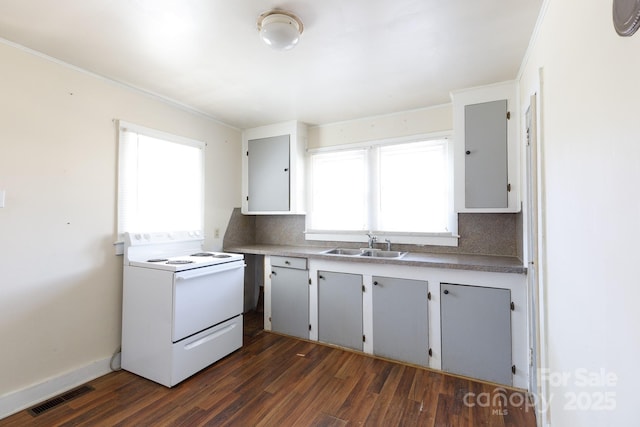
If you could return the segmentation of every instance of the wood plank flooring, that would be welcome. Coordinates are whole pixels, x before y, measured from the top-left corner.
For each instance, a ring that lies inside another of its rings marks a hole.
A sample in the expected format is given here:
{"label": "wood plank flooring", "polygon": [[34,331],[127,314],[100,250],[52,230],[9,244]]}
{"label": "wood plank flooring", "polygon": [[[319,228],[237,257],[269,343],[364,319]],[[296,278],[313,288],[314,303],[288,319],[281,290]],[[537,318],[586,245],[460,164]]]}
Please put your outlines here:
{"label": "wood plank flooring", "polygon": [[112,372],[89,383],[95,390],[34,417],[24,410],[0,421],[0,426],[286,426],[340,426],[355,425],[378,426],[501,426],[536,427],[533,408],[527,405],[525,393],[388,361],[320,344],[295,339],[262,331],[261,314],[251,313],[245,316],[244,347],[176,386],[169,389],[125,371]]}

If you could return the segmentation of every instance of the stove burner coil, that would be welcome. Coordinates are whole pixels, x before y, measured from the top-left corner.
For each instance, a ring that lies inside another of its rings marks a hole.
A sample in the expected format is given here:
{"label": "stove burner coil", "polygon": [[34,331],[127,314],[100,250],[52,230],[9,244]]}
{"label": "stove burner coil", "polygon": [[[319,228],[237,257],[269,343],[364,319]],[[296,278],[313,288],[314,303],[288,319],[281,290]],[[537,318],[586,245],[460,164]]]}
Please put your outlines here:
{"label": "stove burner coil", "polygon": [[166,262],[166,264],[177,265],[189,264],[194,262],[195,261],[187,260],[170,260]]}
{"label": "stove burner coil", "polygon": [[155,259],[150,259],[146,261],[148,262],[165,262],[169,260],[165,258],[153,258]]}
{"label": "stove burner coil", "polygon": [[202,252],[200,253],[196,253],[189,256],[196,257],[206,257],[206,256],[214,258],[227,258],[231,256],[232,255],[224,254],[218,254],[207,252]]}

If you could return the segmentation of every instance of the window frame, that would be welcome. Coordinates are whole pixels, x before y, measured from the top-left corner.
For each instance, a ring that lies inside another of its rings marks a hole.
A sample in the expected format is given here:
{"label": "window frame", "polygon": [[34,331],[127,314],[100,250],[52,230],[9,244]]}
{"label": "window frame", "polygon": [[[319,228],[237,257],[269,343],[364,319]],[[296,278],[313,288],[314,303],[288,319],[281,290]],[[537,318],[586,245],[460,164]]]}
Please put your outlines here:
{"label": "window frame", "polygon": [[[449,232],[397,232],[374,230],[319,230],[311,228],[312,212],[312,197],[308,197],[307,201],[308,207],[305,223],[305,239],[311,241],[327,241],[361,243],[369,242],[367,233],[373,233],[378,239],[379,243],[387,239],[396,244],[436,245],[454,247],[458,246],[458,219],[454,204],[454,178],[455,174],[454,165],[454,143],[451,132],[436,132],[427,134],[423,134],[333,146],[307,149],[307,194],[312,195],[312,165],[311,156],[316,153],[346,151],[361,149],[367,149],[368,186],[377,185],[378,176],[377,155],[371,148],[394,145],[441,140],[445,140],[446,153],[448,190],[447,195],[448,202],[447,217]],[[377,197],[369,187],[367,197],[368,202],[367,213],[369,219],[376,214],[372,212],[373,206],[377,201]]]}
{"label": "window frame", "polygon": [[[206,143],[204,142],[154,129],[121,120],[115,120],[117,130],[118,142],[118,168],[117,172],[118,176],[117,191],[117,222],[116,226],[117,240],[116,245],[121,244],[124,239],[124,233],[128,231],[137,231],[135,230],[123,230],[123,222],[122,203],[125,183],[123,166],[126,161],[123,157],[126,155],[123,146],[123,132],[128,131],[156,139],[159,139],[164,141],[196,148],[201,151],[200,160],[201,173],[200,192],[199,225],[198,230],[204,230],[205,212],[205,161],[206,155],[205,153]],[[182,230],[154,230],[157,231],[184,231]]]}

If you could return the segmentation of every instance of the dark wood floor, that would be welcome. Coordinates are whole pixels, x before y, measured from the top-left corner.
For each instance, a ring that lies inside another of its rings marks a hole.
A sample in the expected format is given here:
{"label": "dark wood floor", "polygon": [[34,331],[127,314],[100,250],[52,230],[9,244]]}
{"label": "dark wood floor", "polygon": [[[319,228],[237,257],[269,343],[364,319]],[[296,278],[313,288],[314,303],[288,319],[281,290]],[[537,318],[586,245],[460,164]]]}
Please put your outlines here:
{"label": "dark wood floor", "polygon": [[112,372],[89,383],[95,390],[34,417],[25,410],[0,421],[0,426],[305,426],[337,426],[356,425],[379,426],[500,426],[535,427],[534,409],[524,403],[526,398],[523,393],[388,361],[327,346],[262,331],[261,315],[250,314],[245,316],[245,339],[243,348],[174,387],[169,389],[125,371]]}

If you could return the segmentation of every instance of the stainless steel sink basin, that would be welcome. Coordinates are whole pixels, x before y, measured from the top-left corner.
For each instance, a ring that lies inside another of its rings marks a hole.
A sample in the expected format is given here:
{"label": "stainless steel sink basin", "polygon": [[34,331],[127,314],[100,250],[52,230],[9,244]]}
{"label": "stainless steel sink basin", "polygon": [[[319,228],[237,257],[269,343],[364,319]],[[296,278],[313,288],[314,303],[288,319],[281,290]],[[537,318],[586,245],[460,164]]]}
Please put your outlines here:
{"label": "stainless steel sink basin", "polygon": [[401,258],[407,254],[407,252],[393,251],[389,251],[385,250],[364,248],[359,249],[347,248],[334,248],[320,252],[323,254],[337,255],[348,256],[357,256],[377,258]]}
{"label": "stainless steel sink basin", "polygon": [[342,255],[347,256],[357,256],[362,254],[362,251],[360,249],[342,248],[335,248],[321,252],[324,254]]}
{"label": "stainless steel sink basin", "polygon": [[407,252],[396,251],[376,250],[366,250],[359,255],[361,256],[375,257],[386,258],[401,258],[407,254]]}

